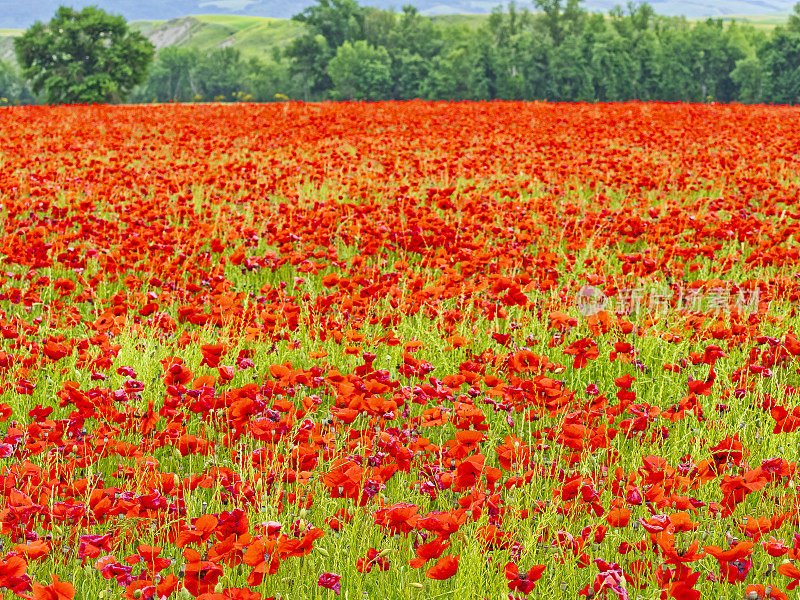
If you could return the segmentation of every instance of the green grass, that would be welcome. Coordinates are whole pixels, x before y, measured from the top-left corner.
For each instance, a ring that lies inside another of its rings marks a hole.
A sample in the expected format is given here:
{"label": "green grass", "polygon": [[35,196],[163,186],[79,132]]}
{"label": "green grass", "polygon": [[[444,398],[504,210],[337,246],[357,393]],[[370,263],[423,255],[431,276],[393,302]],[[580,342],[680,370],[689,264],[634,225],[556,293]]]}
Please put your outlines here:
{"label": "green grass", "polygon": [[[788,15],[727,15],[719,18],[727,25],[734,22],[740,25],[752,26],[754,29],[768,33],[777,27],[786,25],[788,21]],[[699,22],[704,21],[707,19],[688,19],[692,22]]]}
{"label": "green grass", "polygon": [[785,26],[788,21],[788,15],[754,15],[750,16],[746,15],[742,16],[727,17],[722,20],[726,21],[735,19],[737,22],[753,26],[755,29],[767,32],[769,32],[779,26]]}
{"label": "green grass", "polygon": [[[266,55],[274,47],[282,47],[304,31],[304,25],[290,20],[230,15],[194,15],[187,17],[165,21],[134,21],[131,25],[148,37],[161,40],[173,38],[167,45],[206,50],[218,47],[231,46],[239,50],[244,58]],[[162,40],[159,45],[165,45]],[[187,31],[187,22],[190,24]]]}
{"label": "green grass", "polygon": [[219,25],[230,28],[237,32],[250,27],[267,23],[286,21],[286,19],[281,19],[262,17],[256,17],[233,15],[219,15],[210,14],[206,15],[190,15],[194,18],[203,23]]}
{"label": "green grass", "polygon": [[234,36],[234,47],[238,48],[244,56],[261,55],[268,53],[272,47],[283,47],[305,30],[302,24],[291,21],[277,20],[273,19],[247,27],[237,32]]}
{"label": "green grass", "polygon": [[472,28],[477,28],[482,26],[488,22],[489,15],[485,14],[455,14],[453,15],[439,15],[430,17],[433,22],[443,26],[462,25],[466,25]]}
{"label": "green grass", "polygon": [[131,28],[136,30],[143,34],[143,35],[147,36],[154,30],[160,26],[162,26],[167,21],[149,20],[138,20],[136,21],[131,21],[129,24]]}

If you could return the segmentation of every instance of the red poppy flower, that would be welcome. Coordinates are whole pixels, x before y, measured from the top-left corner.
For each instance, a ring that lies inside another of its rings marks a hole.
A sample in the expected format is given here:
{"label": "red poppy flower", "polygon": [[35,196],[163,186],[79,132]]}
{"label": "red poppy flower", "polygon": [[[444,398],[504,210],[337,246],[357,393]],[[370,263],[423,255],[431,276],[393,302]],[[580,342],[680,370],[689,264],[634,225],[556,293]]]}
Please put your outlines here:
{"label": "red poppy flower", "polygon": [[453,576],[457,572],[460,555],[447,555],[441,557],[434,566],[425,573],[428,578],[439,580],[446,580]]}
{"label": "red poppy flower", "polygon": [[38,583],[33,583],[33,596],[34,600],[72,600],[75,596],[76,591],[74,586],[70,583],[65,581],[61,581],[57,575],[52,574],[51,579],[52,583],[46,586]]}
{"label": "red poppy flower", "polygon": [[545,565],[535,565],[526,572],[520,573],[518,565],[512,562],[508,562],[505,567],[504,571],[509,587],[512,591],[518,591],[524,594],[530,594],[534,588],[536,583],[542,576],[546,568]]}

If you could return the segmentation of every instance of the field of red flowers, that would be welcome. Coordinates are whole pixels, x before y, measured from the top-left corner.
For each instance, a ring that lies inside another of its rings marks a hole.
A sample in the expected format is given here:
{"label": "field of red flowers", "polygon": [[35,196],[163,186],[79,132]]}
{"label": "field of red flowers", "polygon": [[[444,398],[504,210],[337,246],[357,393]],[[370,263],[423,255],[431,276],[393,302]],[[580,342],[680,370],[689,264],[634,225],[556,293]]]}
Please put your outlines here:
{"label": "field of red flowers", "polygon": [[5,108],[0,115],[0,596],[53,600],[84,598],[247,600],[473,598],[788,599],[800,583],[800,502],[797,466],[800,442],[800,345],[797,310],[800,292],[800,110],[795,108],[657,104],[415,103]]}

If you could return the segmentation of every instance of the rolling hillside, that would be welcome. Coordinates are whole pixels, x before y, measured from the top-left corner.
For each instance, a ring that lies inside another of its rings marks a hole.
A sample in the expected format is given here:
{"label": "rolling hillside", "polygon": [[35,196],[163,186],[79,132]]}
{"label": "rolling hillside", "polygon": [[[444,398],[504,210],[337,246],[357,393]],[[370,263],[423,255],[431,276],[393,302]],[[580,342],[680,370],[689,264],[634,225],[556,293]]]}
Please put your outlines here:
{"label": "rolling hillside", "polygon": [[[193,15],[163,21],[155,20],[132,21],[130,25],[140,31],[153,42],[157,49],[172,45],[199,49],[232,46],[240,50],[243,57],[262,56],[275,46],[282,47],[305,30],[301,23],[286,19],[232,15]],[[480,26],[487,18],[487,14],[455,14],[431,16],[434,21],[443,25],[464,25],[472,27]],[[787,20],[787,15],[733,15],[722,18],[751,23],[759,29],[771,29]],[[0,29],[0,60],[14,62],[13,37],[21,33],[23,29]]]}
{"label": "rolling hillside", "polygon": [[0,29],[0,60],[8,62],[13,62],[14,60],[13,37],[19,34],[23,30],[4,29]]}
{"label": "rolling hillside", "polygon": [[[208,13],[256,17],[287,18],[316,2],[311,0],[171,0],[167,2],[160,0],[72,0],[67,3],[76,8],[94,4],[110,12],[124,15],[129,20],[165,21],[190,15]],[[649,0],[657,14],[695,18],[716,17],[728,15],[787,15],[797,0]],[[31,3],[13,2],[5,0],[0,15],[0,28],[26,28],[36,20],[48,20],[65,0],[37,0]],[[412,2],[424,15],[466,14],[487,14],[496,6],[508,3],[498,0],[416,0]],[[583,7],[592,12],[606,12],[618,4],[625,5],[623,0],[584,0]],[[362,4],[384,8],[394,8],[398,11],[405,1],[388,0],[362,0]],[[516,4],[533,8],[532,0],[518,0]]]}
{"label": "rolling hillside", "polygon": [[232,46],[240,50],[244,57],[260,55],[274,46],[282,46],[302,32],[304,25],[287,19],[275,19],[260,17],[245,17],[233,15],[199,15],[164,21],[136,21],[131,24],[150,39],[157,48],[174,45],[201,49],[206,48]]}

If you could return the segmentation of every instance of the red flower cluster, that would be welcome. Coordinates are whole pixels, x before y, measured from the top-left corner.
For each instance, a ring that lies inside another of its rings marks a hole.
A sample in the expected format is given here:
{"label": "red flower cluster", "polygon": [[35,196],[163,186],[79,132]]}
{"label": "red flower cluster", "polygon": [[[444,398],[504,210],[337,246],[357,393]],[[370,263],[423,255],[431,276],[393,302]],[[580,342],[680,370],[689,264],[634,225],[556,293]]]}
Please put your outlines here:
{"label": "red flower cluster", "polygon": [[[249,106],[25,107],[0,111],[4,143],[0,193],[0,588],[27,599],[71,600],[78,589],[110,589],[128,599],[198,598],[256,600],[283,586],[324,594],[380,587],[399,572],[416,585],[461,586],[464,570],[486,572],[486,594],[530,594],[536,585],[558,588],[567,569],[578,575],[583,596],[628,598],[648,589],[665,600],[746,594],[748,598],[783,598],[800,583],[797,447],[800,433],[796,301],[800,299],[797,108],[779,107],[408,102],[404,103]],[[635,286],[667,289],[665,302],[634,314],[608,309],[580,312],[581,291],[587,284],[618,300]],[[714,309],[703,312],[676,302],[668,294],[715,294]],[[747,312],[733,300],[745,294],[758,300]]]}

